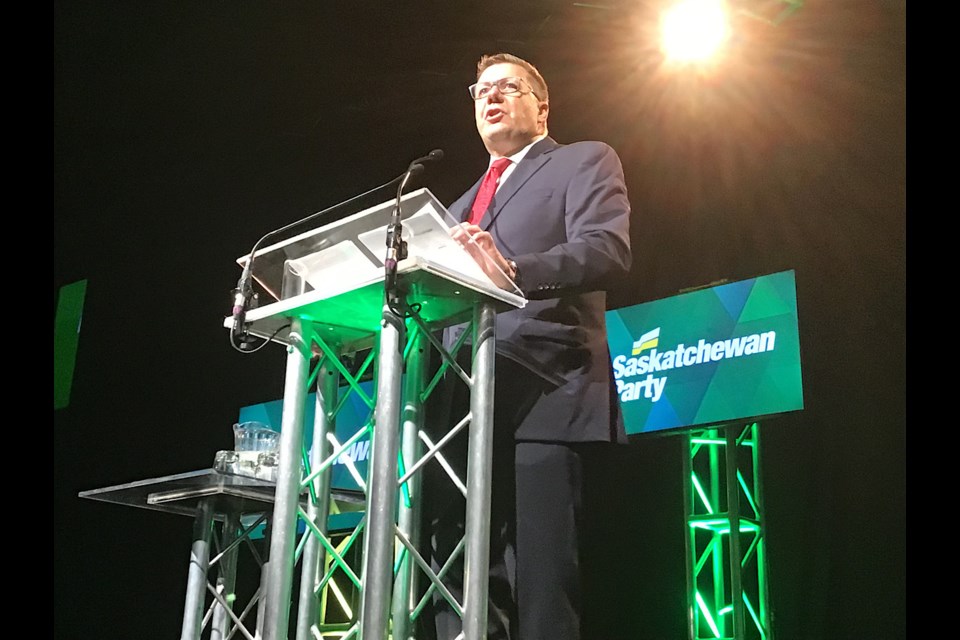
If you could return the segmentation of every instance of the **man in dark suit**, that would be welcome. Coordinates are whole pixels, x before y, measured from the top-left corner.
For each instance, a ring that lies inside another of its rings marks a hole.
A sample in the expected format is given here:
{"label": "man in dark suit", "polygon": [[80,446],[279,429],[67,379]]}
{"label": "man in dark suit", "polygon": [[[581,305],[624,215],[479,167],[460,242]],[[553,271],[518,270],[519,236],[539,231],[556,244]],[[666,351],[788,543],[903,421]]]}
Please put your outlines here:
{"label": "man in dark suit", "polygon": [[[603,290],[628,272],[631,260],[629,241],[630,207],[620,160],[612,148],[598,141],[560,145],[548,136],[549,97],[546,83],[534,65],[507,53],[480,58],[476,83],[469,88],[475,104],[476,127],[494,165],[507,164],[488,206],[472,212],[483,178],[449,207],[450,214],[463,220],[462,229],[490,258],[492,278],[508,276],[529,300],[525,307],[497,315],[494,408],[494,458],[490,548],[489,637],[527,640],[580,639],[579,513],[584,449],[603,443],[626,441],[613,384],[605,326],[606,296]],[[456,623],[438,634],[456,636]],[[430,510],[447,513],[439,502]],[[466,393],[452,402],[467,403]]]}

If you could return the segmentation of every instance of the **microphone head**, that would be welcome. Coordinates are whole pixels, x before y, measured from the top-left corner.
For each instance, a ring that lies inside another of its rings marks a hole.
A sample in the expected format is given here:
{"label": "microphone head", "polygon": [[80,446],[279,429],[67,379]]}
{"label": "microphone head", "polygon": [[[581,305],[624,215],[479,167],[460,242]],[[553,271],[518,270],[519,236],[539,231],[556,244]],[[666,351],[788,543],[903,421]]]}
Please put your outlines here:
{"label": "microphone head", "polygon": [[424,165],[419,162],[415,162],[408,168],[408,179],[415,177],[423,173],[425,169]]}
{"label": "microphone head", "polygon": [[411,168],[415,165],[427,162],[439,161],[443,157],[444,153],[441,149],[434,149],[426,155],[418,158],[411,162],[410,166]]}

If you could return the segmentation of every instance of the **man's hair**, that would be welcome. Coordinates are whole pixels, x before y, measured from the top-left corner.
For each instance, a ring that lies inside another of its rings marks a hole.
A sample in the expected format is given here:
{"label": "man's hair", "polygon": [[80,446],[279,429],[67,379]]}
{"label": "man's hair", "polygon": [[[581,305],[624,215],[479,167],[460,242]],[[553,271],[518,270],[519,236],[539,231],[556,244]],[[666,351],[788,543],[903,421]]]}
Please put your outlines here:
{"label": "man's hair", "polygon": [[540,100],[548,102],[549,100],[547,84],[537,68],[529,62],[512,54],[506,53],[498,53],[490,55],[483,55],[480,59],[477,65],[477,79],[488,68],[494,65],[507,63],[516,65],[522,67],[530,76],[533,92]]}

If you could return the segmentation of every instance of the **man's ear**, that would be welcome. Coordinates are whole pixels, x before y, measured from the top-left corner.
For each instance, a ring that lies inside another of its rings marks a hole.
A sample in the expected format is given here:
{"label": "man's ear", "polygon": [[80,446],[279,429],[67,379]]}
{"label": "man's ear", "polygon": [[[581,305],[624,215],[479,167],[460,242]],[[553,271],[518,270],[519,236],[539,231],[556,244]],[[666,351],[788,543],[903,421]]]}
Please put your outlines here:
{"label": "man's ear", "polygon": [[538,106],[538,121],[545,125],[546,123],[549,112],[549,103],[545,101],[541,101]]}

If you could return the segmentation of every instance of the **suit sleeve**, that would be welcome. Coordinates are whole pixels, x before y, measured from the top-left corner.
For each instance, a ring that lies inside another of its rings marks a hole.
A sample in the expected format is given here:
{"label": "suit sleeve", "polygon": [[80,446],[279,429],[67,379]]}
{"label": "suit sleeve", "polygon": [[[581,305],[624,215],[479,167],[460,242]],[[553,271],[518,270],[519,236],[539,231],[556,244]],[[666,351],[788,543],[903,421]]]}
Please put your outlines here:
{"label": "suit sleeve", "polygon": [[528,299],[551,298],[568,293],[607,289],[612,278],[628,273],[631,263],[629,232],[630,206],[621,163],[615,151],[603,142],[582,143],[586,151],[572,170],[566,187],[563,213],[566,236],[565,241],[545,251],[515,256],[523,292]]}

